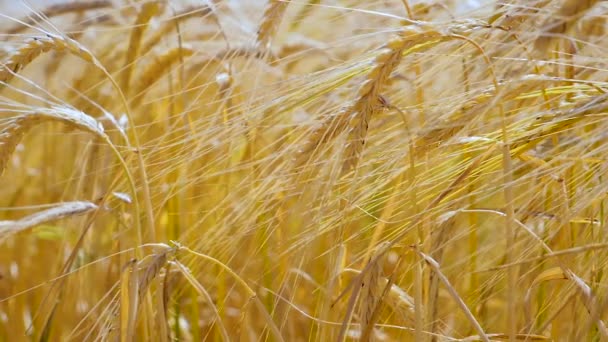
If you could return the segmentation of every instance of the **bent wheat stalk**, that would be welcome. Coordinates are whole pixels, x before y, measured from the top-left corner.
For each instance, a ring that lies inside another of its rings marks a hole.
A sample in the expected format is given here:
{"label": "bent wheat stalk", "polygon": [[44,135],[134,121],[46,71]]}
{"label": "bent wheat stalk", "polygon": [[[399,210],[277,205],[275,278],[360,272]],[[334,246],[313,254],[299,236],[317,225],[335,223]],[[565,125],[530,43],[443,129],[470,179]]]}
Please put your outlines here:
{"label": "bent wheat stalk", "polygon": [[479,335],[479,339],[486,342],[489,342],[490,340],[479,323],[474,316],[465,303],[451,284],[446,276],[441,272],[440,265],[431,257],[421,252],[416,248],[415,251],[433,270],[439,279],[444,285],[452,297],[456,302],[467,318]]}

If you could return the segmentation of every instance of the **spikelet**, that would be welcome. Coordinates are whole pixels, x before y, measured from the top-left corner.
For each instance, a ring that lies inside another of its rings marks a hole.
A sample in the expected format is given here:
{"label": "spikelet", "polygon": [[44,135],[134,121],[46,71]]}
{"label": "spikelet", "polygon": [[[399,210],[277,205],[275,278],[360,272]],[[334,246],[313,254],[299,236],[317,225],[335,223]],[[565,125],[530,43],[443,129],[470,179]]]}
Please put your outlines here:
{"label": "spikelet", "polygon": [[26,66],[34,59],[41,54],[55,48],[54,40],[42,37],[40,38],[36,37],[30,39],[22,46],[6,61],[0,67],[0,82],[5,83],[9,82],[13,78],[15,73],[17,73]]}
{"label": "spikelet", "polygon": [[123,268],[120,279],[120,306],[119,315],[113,314],[114,318],[112,321],[120,320],[118,324],[112,322],[112,325],[121,327],[118,329],[110,329],[109,334],[113,334],[116,341],[120,335],[120,341],[131,341],[134,334],[139,308],[144,301],[145,297],[152,282],[161,274],[161,270],[167,265],[169,256],[177,250],[163,244],[156,244],[155,248],[158,252],[147,256],[141,260],[133,259],[128,262]]}
{"label": "spikelet", "polygon": [[40,121],[41,118],[33,116],[22,116],[10,121],[0,134],[0,176],[5,169],[12,154],[26,132]]}
{"label": "spikelet", "polygon": [[398,36],[389,41],[388,43],[375,58],[374,62],[375,66],[370,72],[367,79],[362,85],[357,94],[358,98],[351,110],[352,112],[349,124],[349,132],[347,149],[343,168],[345,172],[356,166],[365,142],[370,120],[383,106],[379,95],[390,75],[399,63],[401,59],[402,52],[405,47],[407,42],[403,36]]}
{"label": "spikelet", "polygon": [[14,221],[0,221],[0,239],[5,237],[37,226],[49,222],[55,221],[60,219],[84,214],[93,210],[97,209],[97,205],[89,202],[81,201],[76,201],[74,202],[69,202],[61,203],[54,207],[44,210]]}

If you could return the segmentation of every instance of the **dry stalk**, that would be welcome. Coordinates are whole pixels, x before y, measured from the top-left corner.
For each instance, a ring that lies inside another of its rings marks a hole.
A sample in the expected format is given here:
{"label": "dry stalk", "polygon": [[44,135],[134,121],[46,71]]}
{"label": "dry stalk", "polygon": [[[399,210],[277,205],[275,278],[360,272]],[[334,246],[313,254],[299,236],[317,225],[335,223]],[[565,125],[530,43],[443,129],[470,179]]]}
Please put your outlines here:
{"label": "dry stalk", "polygon": [[207,301],[217,319],[217,324],[224,341],[229,341],[231,340],[224,324],[211,296],[208,292],[196,279],[192,274],[189,268],[188,268],[178,261],[175,261],[175,264],[180,272],[199,294],[201,294]]}
{"label": "dry stalk", "polygon": [[479,323],[474,316],[465,303],[451,284],[448,279],[441,271],[439,264],[431,257],[423,253],[416,249],[417,254],[429,265],[437,276],[447,289],[452,297],[456,302],[479,335],[479,339],[485,342],[489,342],[490,341],[488,337]]}
{"label": "dry stalk", "polygon": [[262,319],[266,322],[272,336],[277,341],[282,342],[284,340],[279,329],[254,290],[250,288],[248,284],[236,273],[226,265],[220,261],[212,257],[195,251],[187,247],[178,245],[177,250],[180,251],[185,251],[202,259],[210,262],[220,267],[243,287],[249,296],[250,300],[254,303],[258,310],[262,315]]}
{"label": "dry stalk", "polygon": [[[444,254],[445,244],[448,240],[455,225],[455,212],[449,212],[439,217],[437,227],[432,230],[431,235],[431,246],[430,250],[432,258],[439,263],[442,263]],[[427,322],[432,322],[431,332],[435,332],[437,323],[437,314],[439,310],[439,278],[435,272],[430,275],[428,301]]]}
{"label": "dry stalk", "polygon": [[321,1],[319,0],[308,0],[307,4],[303,6],[301,10],[297,13],[291,22],[290,28],[289,31],[297,31],[297,30],[306,17],[310,16],[311,12],[319,5]]}
{"label": "dry stalk", "polygon": [[121,274],[120,281],[120,341],[123,342],[131,341],[134,335],[137,309],[138,305],[138,282],[134,275],[136,273],[135,268],[138,259],[132,259],[124,266]]}

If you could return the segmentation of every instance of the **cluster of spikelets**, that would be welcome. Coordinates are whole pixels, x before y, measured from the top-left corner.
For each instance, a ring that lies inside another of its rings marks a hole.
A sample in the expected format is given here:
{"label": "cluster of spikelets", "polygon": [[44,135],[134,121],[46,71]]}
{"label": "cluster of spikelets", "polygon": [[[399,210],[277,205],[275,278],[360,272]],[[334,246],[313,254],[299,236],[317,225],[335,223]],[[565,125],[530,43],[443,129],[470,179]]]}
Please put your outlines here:
{"label": "cluster of spikelets", "polygon": [[596,0],[469,1],[476,8],[463,8],[464,1],[353,0],[261,1],[98,0],[60,3],[33,9],[23,2],[24,16],[3,15],[0,57],[0,340],[231,340],[316,341],[546,340],[608,340],[607,310],[608,219],[604,205],[608,191],[606,25],[608,5]]}

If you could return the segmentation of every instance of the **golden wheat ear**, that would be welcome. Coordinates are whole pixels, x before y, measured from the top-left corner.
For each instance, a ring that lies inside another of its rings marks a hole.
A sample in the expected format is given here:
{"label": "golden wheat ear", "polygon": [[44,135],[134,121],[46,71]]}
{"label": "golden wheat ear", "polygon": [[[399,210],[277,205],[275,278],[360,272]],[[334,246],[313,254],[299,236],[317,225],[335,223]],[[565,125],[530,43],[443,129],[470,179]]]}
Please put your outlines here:
{"label": "golden wheat ear", "polygon": [[57,106],[52,108],[39,108],[38,110],[22,114],[9,120],[8,124],[0,133],[0,175],[4,171],[11,156],[24,135],[33,127],[44,122],[53,121],[63,123],[70,127],[93,134],[101,138],[105,142],[109,141],[102,125],[93,118],[82,112],[66,107],[61,107]]}
{"label": "golden wheat ear", "polygon": [[90,51],[74,40],[70,38],[48,33],[44,36],[34,37],[27,39],[23,45],[22,45],[12,53],[8,55],[7,59],[0,64],[0,91],[9,82],[24,68],[43,53],[53,50],[56,51],[66,51],[73,55],[78,57],[87,62],[101,68],[100,64]]}
{"label": "golden wheat ear", "polygon": [[69,217],[71,217],[85,214],[98,208],[97,205],[90,202],[80,201],[75,202],[70,202],[60,203],[53,207],[13,221],[0,221],[0,241],[13,234],[25,231],[40,225],[46,223]]}

